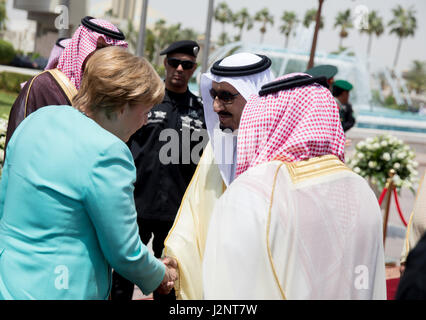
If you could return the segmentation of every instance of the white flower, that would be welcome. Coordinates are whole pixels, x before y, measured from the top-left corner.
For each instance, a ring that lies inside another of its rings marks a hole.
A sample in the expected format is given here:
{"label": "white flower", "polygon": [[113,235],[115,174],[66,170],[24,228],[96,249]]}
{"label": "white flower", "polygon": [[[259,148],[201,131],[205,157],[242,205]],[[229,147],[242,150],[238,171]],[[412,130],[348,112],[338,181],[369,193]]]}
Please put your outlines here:
{"label": "white flower", "polygon": [[371,146],[375,149],[379,149],[380,148],[380,144],[376,142],[377,143],[375,143]]}
{"label": "white flower", "polygon": [[383,147],[387,147],[388,146],[388,142],[387,141],[383,141],[379,144]]}
{"label": "white flower", "polygon": [[400,163],[396,162],[395,164],[394,162],[393,168],[397,170],[401,167]]}
{"label": "white flower", "polygon": [[366,156],[362,153],[357,153],[356,156],[358,159],[362,159]]}
{"label": "white flower", "polygon": [[356,146],[357,148],[361,149],[365,147],[366,143],[363,141],[359,142]]}
{"label": "white flower", "polygon": [[400,152],[397,154],[397,158],[401,159],[401,160],[406,158],[407,156],[408,155],[404,152]]}
{"label": "white flower", "polygon": [[384,152],[386,153],[383,153],[382,158],[383,160],[388,161],[392,158],[391,157],[389,153],[388,152]]}
{"label": "white flower", "polygon": [[419,163],[416,161],[412,161],[412,166],[414,167],[418,167]]}
{"label": "white flower", "polygon": [[370,161],[369,160],[368,165],[370,168],[375,168],[377,165],[378,164],[374,161]]}
{"label": "white flower", "polygon": [[355,173],[360,174],[361,173],[361,169],[359,167],[355,167],[353,170]]}

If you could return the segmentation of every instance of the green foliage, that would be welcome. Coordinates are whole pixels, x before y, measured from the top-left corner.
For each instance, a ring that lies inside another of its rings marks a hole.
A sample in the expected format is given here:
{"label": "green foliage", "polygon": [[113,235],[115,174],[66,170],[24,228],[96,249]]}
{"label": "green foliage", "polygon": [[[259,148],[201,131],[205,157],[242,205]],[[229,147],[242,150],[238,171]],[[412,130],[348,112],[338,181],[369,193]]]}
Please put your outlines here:
{"label": "green foliage", "polygon": [[414,90],[417,94],[422,94],[426,92],[426,60],[424,61],[414,60],[409,71],[404,74],[404,78],[407,80],[407,84],[410,90]]}
{"label": "green foliage", "polygon": [[361,33],[365,33],[368,34],[369,38],[368,42],[367,51],[368,56],[370,55],[371,51],[372,41],[373,35],[376,35],[376,37],[380,37],[383,33],[384,31],[384,27],[383,20],[379,15],[378,17],[377,11],[372,10],[368,15],[368,23],[367,28],[364,28],[360,30]]}
{"label": "green foliage", "polygon": [[234,19],[234,15],[229,7],[226,2],[223,2],[219,3],[214,12],[214,19],[222,24],[222,32],[225,32],[225,25],[229,23],[232,23]]}
{"label": "green foliage", "polygon": [[335,21],[334,27],[340,27],[340,31],[339,34],[340,40],[339,47],[342,47],[342,40],[348,36],[348,30],[352,28],[353,28],[352,20],[351,15],[350,9],[347,9],[347,10],[340,12],[339,11]]}
{"label": "green foliage", "polygon": [[267,31],[267,27],[270,23],[271,26],[274,25],[274,16],[272,16],[269,12],[268,8],[265,7],[256,13],[254,17],[254,20],[261,23],[261,29],[260,27],[261,37],[260,42],[262,43],[263,41],[264,35]]}
{"label": "green foliage", "polygon": [[400,38],[405,38],[409,36],[414,36],[415,32],[417,28],[417,22],[414,9],[412,8],[406,9],[399,5],[391,10],[394,16],[392,20],[388,24],[391,28],[390,33],[394,33]]}
{"label": "green foliage", "polygon": [[12,44],[4,40],[0,39],[0,64],[8,65],[13,59],[15,55],[15,51]]}
{"label": "green foliage", "polygon": [[[303,21],[303,25],[307,28],[309,28],[310,24],[316,22],[317,9],[313,8],[315,9],[311,9],[306,12]],[[324,19],[322,15],[321,14],[320,20],[320,24],[319,28],[322,29],[324,28]]]}
{"label": "green foliage", "polygon": [[246,8],[242,8],[242,9],[235,14],[234,13],[233,20],[233,25],[237,28],[239,29],[239,33],[235,38],[236,41],[240,41],[242,38],[242,34],[244,29],[250,30],[253,26],[253,19]]}
{"label": "green foliage", "polygon": [[300,21],[299,20],[295,12],[289,11],[284,11],[281,20],[283,23],[280,27],[280,32],[285,35],[286,38],[285,47],[288,47],[288,40],[291,33]]}
{"label": "green foliage", "polygon": [[4,90],[8,92],[18,93],[22,90],[20,84],[29,80],[33,76],[9,72],[3,72],[1,73],[0,74],[0,89]]}

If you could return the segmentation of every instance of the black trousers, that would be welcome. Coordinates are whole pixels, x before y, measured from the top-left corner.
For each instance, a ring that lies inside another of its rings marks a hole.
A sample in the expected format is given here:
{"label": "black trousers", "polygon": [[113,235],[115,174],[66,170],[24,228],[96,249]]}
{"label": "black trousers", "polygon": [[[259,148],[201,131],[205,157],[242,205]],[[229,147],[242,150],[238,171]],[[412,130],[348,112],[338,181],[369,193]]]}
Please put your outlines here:
{"label": "black trousers", "polygon": [[[142,241],[146,246],[153,236],[153,241],[152,245],[155,257],[161,258],[162,252],[164,248],[164,241],[174,222],[150,220],[138,218],[139,232]],[[114,271],[112,281],[111,300],[132,300],[134,288],[134,284]],[[167,301],[176,301],[174,289],[167,295],[161,295],[154,291],[154,300]]]}

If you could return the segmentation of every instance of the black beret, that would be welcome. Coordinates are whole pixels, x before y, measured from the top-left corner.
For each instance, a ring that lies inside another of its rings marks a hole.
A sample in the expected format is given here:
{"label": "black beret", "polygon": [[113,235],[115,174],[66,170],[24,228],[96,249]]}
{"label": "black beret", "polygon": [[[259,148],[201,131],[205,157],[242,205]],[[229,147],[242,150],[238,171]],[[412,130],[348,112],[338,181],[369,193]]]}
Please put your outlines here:
{"label": "black beret", "polygon": [[181,40],[183,41],[178,41],[171,44],[170,45],[169,47],[159,53],[161,55],[176,53],[183,53],[191,55],[195,57],[197,57],[200,48],[196,41],[188,40]]}

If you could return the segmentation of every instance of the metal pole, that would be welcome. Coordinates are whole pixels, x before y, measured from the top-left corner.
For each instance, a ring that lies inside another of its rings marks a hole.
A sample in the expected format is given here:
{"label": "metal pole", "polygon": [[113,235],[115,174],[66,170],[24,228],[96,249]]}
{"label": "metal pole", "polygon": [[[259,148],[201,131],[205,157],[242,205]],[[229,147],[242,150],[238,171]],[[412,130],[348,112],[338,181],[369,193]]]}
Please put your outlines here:
{"label": "metal pole", "polygon": [[387,199],[384,216],[383,223],[383,247],[385,247],[385,246],[387,231],[388,220],[390,208],[390,203],[393,191],[395,187],[393,183],[393,176],[397,173],[392,168],[389,172],[389,177],[386,184],[387,192]]}
{"label": "metal pole", "polygon": [[138,37],[138,42],[137,46],[136,55],[142,57],[144,56],[145,39],[146,31],[146,23],[148,7],[148,0],[143,0],[143,4],[142,8],[140,24],[140,29]]}
{"label": "metal pole", "polygon": [[211,29],[212,21],[214,6],[214,0],[209,0],[208,11],[206,27],[205,36],[204,48],[201,73],[202,72],[203,73],[207,71],[208,65],[208,60],[210,49],[210,43]]}

